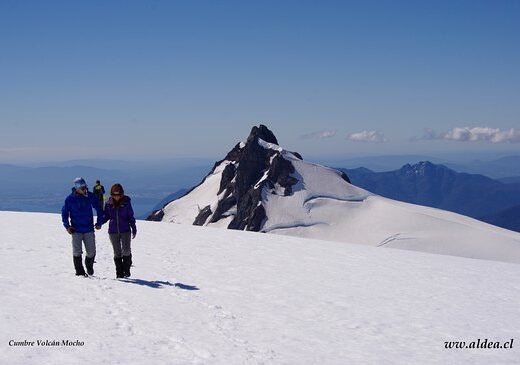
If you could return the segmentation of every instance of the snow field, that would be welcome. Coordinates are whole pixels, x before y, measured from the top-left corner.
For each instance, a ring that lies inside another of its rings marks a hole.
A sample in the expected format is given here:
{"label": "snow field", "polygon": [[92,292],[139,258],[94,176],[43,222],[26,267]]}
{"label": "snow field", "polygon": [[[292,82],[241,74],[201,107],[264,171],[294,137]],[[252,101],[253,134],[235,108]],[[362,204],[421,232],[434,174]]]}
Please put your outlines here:
{"label": "snow field", "polygon": [[[72,364],[77,363],[144,364],[328,364],[461,364],[516,364],[520,356],[518,349],[444,349],[444,341],[487,339],[495,341],[520,340],[519,283],[520,265],[344,243],[186,225],[138,221],[138,237],[132,244],[135,265],[129,280],[116,280],[111,248],[105,226],[97,235],[96,275],[90,279],[73,276],[70,239],[62,227],[59,215],[0,212],[1,243],[0,247],[1,339],[0,364]],[[81,347],[12,347],[9,340],[78,339],[86,344]]]}

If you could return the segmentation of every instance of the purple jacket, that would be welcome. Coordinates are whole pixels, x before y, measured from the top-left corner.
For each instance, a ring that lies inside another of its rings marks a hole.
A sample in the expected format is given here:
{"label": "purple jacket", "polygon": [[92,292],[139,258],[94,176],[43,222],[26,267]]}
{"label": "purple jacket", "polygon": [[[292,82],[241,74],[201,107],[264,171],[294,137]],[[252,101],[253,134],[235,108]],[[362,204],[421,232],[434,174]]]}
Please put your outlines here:
{"label": "purple jacket", "polygon": [[135,233],[136,231],[136,220],[135,220],[130,197],[124,195],[121,199],[120,205],[117,208],[114,204],[114,200],[110,197],[105,205],[104,212],[104,222],[110,221],[108,233],[113,234],[130,232]]}

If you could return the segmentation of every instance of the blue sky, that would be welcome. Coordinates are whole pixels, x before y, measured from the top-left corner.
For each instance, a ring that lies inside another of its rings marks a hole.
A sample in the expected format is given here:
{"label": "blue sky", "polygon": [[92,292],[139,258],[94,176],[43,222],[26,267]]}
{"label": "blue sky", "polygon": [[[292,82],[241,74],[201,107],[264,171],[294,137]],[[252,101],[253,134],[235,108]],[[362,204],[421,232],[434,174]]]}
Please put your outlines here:
{"label": "blue sky", "polygon": [[520,2],[514,1],[274,1],[0,1],[0,162],[86,158],[222,157],[237,141],[246,138],[251,126],[262,122],[271,128],[283,146],[306,155],[339,155],[501,151],[520,154]]}

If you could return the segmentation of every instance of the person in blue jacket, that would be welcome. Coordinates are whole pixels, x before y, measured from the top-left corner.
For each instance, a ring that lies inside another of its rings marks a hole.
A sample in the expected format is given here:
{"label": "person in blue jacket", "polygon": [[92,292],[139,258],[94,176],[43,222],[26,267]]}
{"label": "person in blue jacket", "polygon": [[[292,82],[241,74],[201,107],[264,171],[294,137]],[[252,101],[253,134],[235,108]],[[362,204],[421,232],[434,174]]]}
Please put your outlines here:
{"label": "person in blue jacket", "polygon": [[[103,223],[103,210],[98,199],[89,191],[86,183],[83,178],[76,178],[73,183],[74,185],[74,191],[66,198],[62,211],[62,218],[63,224],[68,233],[72,236],[73,262],[77,276],[86,276],[94,274],[93,266],[96,253],[96,249],[94,229],[99,230]],[[86,251],[85,264],[87,271],[86,274],[82,262],[82,242]],[[97,221],[94,226],[94,221],[92,207],[97,211]]]}

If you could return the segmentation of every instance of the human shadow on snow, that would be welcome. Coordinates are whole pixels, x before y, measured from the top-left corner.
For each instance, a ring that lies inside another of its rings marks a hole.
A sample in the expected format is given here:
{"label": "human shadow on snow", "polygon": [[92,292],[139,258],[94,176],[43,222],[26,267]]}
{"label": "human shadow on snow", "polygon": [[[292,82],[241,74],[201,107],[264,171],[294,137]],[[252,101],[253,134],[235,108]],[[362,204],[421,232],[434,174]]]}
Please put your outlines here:
{"label": "human shadow on snow", "polygon": [[126,278],[124,279],[120,279],[119,281],[136,284],[146,286],[153,288],[161,288],[165,286],[171,286],[186,290],[200,290],[198,287],[181,283],[172,283],[168,281],[161,281],[157,280],[153,281],[149,281],[141,279],[134,279]]}

